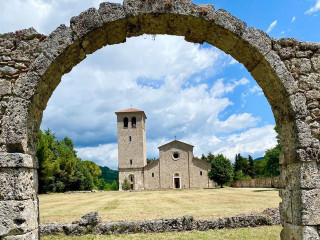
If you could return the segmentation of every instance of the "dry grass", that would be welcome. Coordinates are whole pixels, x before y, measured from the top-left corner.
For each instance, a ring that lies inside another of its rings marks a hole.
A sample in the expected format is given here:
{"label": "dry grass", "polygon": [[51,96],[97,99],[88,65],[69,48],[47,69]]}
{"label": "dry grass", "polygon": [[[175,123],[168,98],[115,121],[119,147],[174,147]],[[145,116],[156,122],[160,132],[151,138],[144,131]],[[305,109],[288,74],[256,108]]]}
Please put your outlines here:
{"label": "dry grass", "polygon": [[265,190],[225,188],[223,189],[208,189],[186,190],[153,191],[131,192],[113,192],[91,193],[63,194],[53,194],[39,195],[40,205],[40,218],[41,222],[57,222],[66,223],[71,222],[92,211],[97,211],[104,221],[131,220],[140,220],[178,217],[186,215],[191,215],[198,219],[208,219],[229,216],[233,216],[238,214],[263,211],[266,207],[278,207],[280,199],[276,190]]}
{"label": "dry grass", "polygon": [[97,236],[89,235],[81,237],[68,237],[60,235],[58,236],[50,236],[42,237],[43,240],[107,240],[155,240],[171,240],[175,239],[184,240],[227,240],[267,240],[279,240],[280,236],[281,226],[273,226],[271,227],[262,227],[254,228],[234,229],[212,230],[202,232],[197,231],[183,232],[172,232],[168,233],[148,234],[137,234],[125,235]]}

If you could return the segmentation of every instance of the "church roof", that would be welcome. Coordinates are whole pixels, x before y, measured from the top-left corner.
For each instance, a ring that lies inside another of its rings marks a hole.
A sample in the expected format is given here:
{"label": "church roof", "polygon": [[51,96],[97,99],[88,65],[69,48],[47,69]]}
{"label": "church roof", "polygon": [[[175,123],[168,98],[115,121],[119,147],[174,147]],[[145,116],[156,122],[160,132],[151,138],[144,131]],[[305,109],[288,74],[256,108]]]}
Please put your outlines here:
{"label": "church roof", "polygon": [[144,112],[144,111],[137,109],[133,108],[129,108],[127,109],[115,112],[116,115],[124,113],[144,113],[142,114],[146,117],[144,118],[147,118]]}
{"label": "church roof", "polygon": [[164,147],[165,146],[170,145],[174,143],[178,143],[181,144],[186,145],[193,148],[194,146],[181,141],[175,140],[174,140],[170,142],[165,144],[158,147],[159,149]]}

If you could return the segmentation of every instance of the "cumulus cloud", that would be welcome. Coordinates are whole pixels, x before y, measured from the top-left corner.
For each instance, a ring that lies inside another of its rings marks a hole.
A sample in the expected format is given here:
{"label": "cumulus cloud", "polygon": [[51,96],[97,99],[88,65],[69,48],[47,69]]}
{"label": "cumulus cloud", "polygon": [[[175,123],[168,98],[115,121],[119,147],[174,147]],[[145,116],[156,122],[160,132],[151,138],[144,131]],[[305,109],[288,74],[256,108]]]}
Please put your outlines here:
{"label": "cumulus cloud", "polygon": [[270,33],[277,24],[277,20],[276,20],[272,22],[269,26],[266,32],[269,33]]}
{"label": "cumulus cloud", "polygon": [[[80,1],[74,0],[12,0],[8,1],[4,0],[0,0],[1,5],[0,26],[0,33],[9,32],[26,28],[33,27],[39,32],[45,34],[49,34],[61,24],[69,25],[71,18],[92,7],[98,8],[100,3],[105,1],[101,0]],[[122,0],[109,0],[109,2],[122,3]]]}
{"label": "cumulus cloud", "polygon": [[234,80],[230,82],[225,83],[225,79],[221,78],[215,82],[210,91],[211,91],[212,96],[217,97],[221,96],[225,94],[233,92],[236,87],[241,85],[245,85],[249,83],[249,80],[246,78],[242,78],[239,80]]}
{"label": "cumulus cloud", "polygon": [[309,15],[314,13],[320,10],[320,0],[316,0],[316,1],[315,5],[306,11],[305,14]]}

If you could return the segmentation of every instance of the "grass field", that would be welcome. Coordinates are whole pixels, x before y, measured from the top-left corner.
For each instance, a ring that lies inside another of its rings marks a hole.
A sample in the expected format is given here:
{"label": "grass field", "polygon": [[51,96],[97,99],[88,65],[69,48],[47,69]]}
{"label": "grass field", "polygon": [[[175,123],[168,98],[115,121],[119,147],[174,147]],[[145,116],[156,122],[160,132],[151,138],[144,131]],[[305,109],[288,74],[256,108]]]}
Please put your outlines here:
{"label": "grass field", "polygon": [[[244,213],[256,212],[260,212],[269,207],[275,208],[279,206],[280,198],[276,190],[241,189],[235,188],[224,188],[222,189],[173,190],[163,191],[120,192],[83,193],[69,194],[51,194],[39,195],[40,205],[40,220],[42,223],[47,222],[55,222],[68,223],[75,220],[79,220],[81,216],[93,211],[97,211],[104,221],[131,220],[140,220],[179,217],[186,215],[191,215],[198,219],[208,219],[228,216],[232,216]],[[83,238],[86,239],[101,239],[99,238]],[[126,238],[130,240],[136,238]]]}
{"label": "grass field", "polygon": [[60,235],[61,236],[48,236],[40,238],[46,240],[105,240],[145,240],[171,240],[175,239],[182,240],[240,240],[279,240],[280,236],[281,226],[275,226],[269,227],[250,228],[238,229],[233,229],[213,230],[202,232],[199,231],[181,232],[159,233],[155,234],[141,234],[123,235],[99,236],[88,235],[81,237],[68,237]]}

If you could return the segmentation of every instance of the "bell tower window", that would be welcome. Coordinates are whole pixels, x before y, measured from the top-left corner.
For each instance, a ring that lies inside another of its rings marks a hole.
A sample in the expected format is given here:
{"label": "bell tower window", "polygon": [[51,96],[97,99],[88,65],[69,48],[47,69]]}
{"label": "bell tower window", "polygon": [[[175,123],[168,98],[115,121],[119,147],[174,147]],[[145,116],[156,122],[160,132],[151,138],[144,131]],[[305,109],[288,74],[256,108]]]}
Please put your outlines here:
{"label": "bell tower window", "polygon": [[136,126],[136,117],[132,117],[131,122],[133,128],[137,127]]}
{"label": "bell tower window", "polygon": [[132,159],[130,159],[130,165],[132,165]]}
{"label": "bell tower window", "polygon": [[123,120],[124,128],[128,128],[128,119],[126,116]]}

